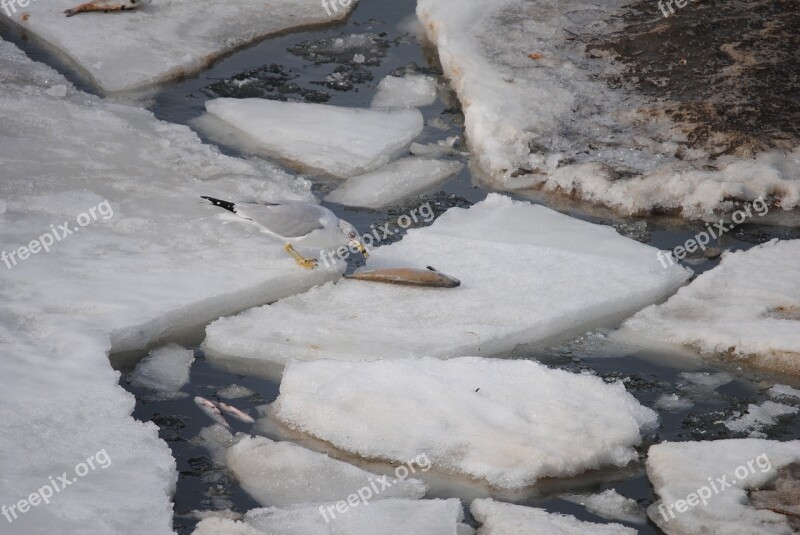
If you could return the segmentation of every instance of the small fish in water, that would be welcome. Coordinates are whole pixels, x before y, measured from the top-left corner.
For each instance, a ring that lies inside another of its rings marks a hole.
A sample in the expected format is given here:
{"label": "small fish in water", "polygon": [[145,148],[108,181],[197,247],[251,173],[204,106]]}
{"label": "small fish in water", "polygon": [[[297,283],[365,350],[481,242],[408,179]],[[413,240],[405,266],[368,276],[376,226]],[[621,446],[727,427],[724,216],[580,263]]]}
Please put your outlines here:
{"label": "small fish in water", "polygon": [[210,418],[217,423],[227,428],[231,428],[227,422],[217,406],[212,402],[202,397],[198,396],[193,399],[194,401],[199,408]]}
{"label": "small fish in water", "polygon": [[223,402],[219,401],[220,402],[216,402],[216,406],[223,412],[230,415],[239,420],[246,423],[250,424],[254,424],[255,420],[250,416],[242,411],[234,407]]}
{"label": "small fish in water", "polygon": [[347,276],[345,278],[367,281],[406,285],[434,287],[449,288],[454,288],[460,285],[459,280],[439,272],[429,266],[427,270],[408,268],[380,269],[376,270],[357,272]]}
{"label": "small fish in water", "polygon": [[70,17],[83,12],[101,11],[103,12],[133,10],[144,5],[150,4],[152,0],[95,0],[81,4],[74,8],[64,11],[67,17]]}

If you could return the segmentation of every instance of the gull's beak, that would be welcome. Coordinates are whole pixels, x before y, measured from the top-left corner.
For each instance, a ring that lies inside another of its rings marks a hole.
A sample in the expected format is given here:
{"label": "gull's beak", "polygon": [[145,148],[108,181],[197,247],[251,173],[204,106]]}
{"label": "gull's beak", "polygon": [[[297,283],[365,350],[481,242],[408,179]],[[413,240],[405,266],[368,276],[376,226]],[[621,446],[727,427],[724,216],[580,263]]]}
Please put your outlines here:
{"label": "gull's beak", "polygon": [[366,258],[370,255],[368,253],[366,249],[366,248],[361,241],[355,239],[350,241],[350,245],[354,247]]}

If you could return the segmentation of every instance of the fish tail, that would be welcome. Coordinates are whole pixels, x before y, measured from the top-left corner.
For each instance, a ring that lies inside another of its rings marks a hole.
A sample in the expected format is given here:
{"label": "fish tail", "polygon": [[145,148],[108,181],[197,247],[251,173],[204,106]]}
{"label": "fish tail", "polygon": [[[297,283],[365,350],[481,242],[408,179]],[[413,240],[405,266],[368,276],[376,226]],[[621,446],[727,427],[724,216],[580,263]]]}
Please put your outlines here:
{"label": "fish tail", "polygon": [[231,212],[236,213],[235,207],[235,203],[222,200],[207,196],[201,196],[201,198],[209,201],[213,204]]}
{"label": "fish tail", "polygon": [[69,17],[73,16],[79,12],[77,9],[68,9],[63,12],[68,17]]}

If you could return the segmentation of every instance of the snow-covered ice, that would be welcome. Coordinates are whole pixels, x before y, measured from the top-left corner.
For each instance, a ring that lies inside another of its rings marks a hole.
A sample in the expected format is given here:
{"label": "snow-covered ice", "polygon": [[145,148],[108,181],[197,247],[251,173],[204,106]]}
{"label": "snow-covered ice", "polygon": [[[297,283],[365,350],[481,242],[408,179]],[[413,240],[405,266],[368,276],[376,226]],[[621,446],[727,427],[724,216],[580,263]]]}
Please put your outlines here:
{"label": "snow-covered ice", "polygon": [[766,150],[751,157],[737,157],[714,145],[698,147],[689,142],[690,136],[663,111],[670,106],[621,89],[611,89],[603,77],[611,78],[624,67],[601,51],[594,57],[587,53],[587,41],[624,30],[627,2],[616,0],[596,4],[572,0],[505,0],[491,3],[484,0],[419,0],[416,11],[430,39],[437,48],[443,70],[463,106],[466,133],[478,165],[498,186],[511,189],[533,187],[562,192],[630,214],[656,209],[678,211],[695,218],[717,209],[732,209],[731,199],[753,200],[760,196],[779,195],[784,209],[800,206],[800,146],[790,150]]}
{"label": "snow-covered ice", "polygon": [[395,204],[404,199],[424,192],[460,171],[464,167],[460,162],[409,157],[400,159],[376,170],[349,179],[341,186],[330,193],[324,200],[352,207],[378,209]]}
{"label": "snow-covered ice", "polygon": [[190,370],[194,360],[194,353],[175,344],[170,345],[151,351],[149,355],[139,363],[129,377],[129,379],[133,385],[153,391],[153,396],[159,399],[171,399],[188,396],[180,391],[189,381]]}
{"label": "snow-covered ice", "polygon": [[[322,506],[283,508],[266,508],[250,510],[245,516],[244,522],[218,519],[207,519],[199,524],[193,535],[409,535],[472,535],[475,531],[461,523],[464,514],[459,499],[413,500],[392,498],[371,503],[367,506],[349,507],[344,514],[335,509],[336,504],[326,504]],[[331,507],[333,512],[323,510],[327,515],[328,522],[320,511],[321,507]]]}
{"label": "snow-covered ice", "polygon": [[335,13],[328,14],[318,0],[283,0],[267,5],[261,0],[238,0],[234,2],[217,2],[210,0],[159,0],[133,11],[106,14],[96,13],[82,14],[66,19],[62,11],[79,4],[81,0],[28,1],[24,8],[14,2],[7,3],[16,11],[8,15],[0,8],[0,16],[15,23],[26,35],[37,39],[77,68],[93,83],[107,93],[136,90],[190,75],[209,66],[213,61],[227,53],[272,34],[294,28],[337,20],[345,17],[354,4],[343,7]]}
{"label": "snow-covered ice", "polygon": [[640,405],[621,383],[607,384],[597,377],[550,369],[533,361],[466,357],[444,360],[429,358],[350,362],[327,360],[291,363],[284,372],[279,396],[273,406],[273,415],[289,427],[333,444],[340,449],[368,458],[404,462],[424,453],[437,470],[486,481],[497,488],[516,488],[532,485],[538,478],[569,476],[606,465],[624,466],[638,457],[633,447],[641,442],[642,433],[653,429],[657,420],[655,412]]}
{"label": "snow-covered ice", "polygon": [[[2,306],[0,313],[0,376],[11,378],[0,391],[4,417],[0,445],[3,456],[3,476],[0,480],[0,503],[13,504],[46,484],[49,476],[72,471],[76,464],[104,448],[113,462],[107,469],[94,471],[57,495],[48,507],[36,507],[13,522],[14,533],[94,534],[172,534],[172,494],[177,476],[169,447],[158,438],[156,425],[131,419],[135,399],[121,388],[108,360],[109,351],[142,351],[165,339],[191,333],[211,319],[294,293],[339,276],[341,268],[300,271],[278,242],[233,225],[221,225],[213,208],[198,198],[201,194],[312,199],[308,185],[264,163],[227,157],[205,144],[187,127],[161,122],[146,110],[103,100],[81,92],[52,69],[29,60],[11,44],[0,42],[0,169],[0,194],[6,209],[0,216],[0,251],[15,252],[66,222],[52,246],[8,267],[3,261]],[[63,97],[46,93],[57,86],[68,87]],[[57,9],[50,2],[39,2],[36,9]]]}
{"label": "snow-covered ice", "polygon": [[749,404],[746,412],[737,417],[731,418],[723,423],[727,428],[733,431],[747,433],[754,437],[764,436],[759,432],[765,428],[776,424],[779,417],[794,414],[800,411],[797,407],[771,401],[768,400],[759,405],[755,404]]}
{"label": "snow-covered ice", "polygon": [[482,525],[477,535],[583,535],[589,533],[593,535],[636,535],[636,530],[617,524],[603,524],[581,521],[572,516],[548,512],[543,509],[505,503],[496,501],[492,499],[477,499],[472,502],[470,508],[471,513]]}
{"label": "snow-covered ice", "polygon": [[670,294],[689,277],[689,273],[676,265],[665,270],[656,259],[656,249],[620,236],[612,228],[590,224],[529,203],[516,201],[502,195],[493,194],[469,209],[452,208],[428,227],[409,231],[401,242],[375,249],[366,263],[368,268],[431,266],[462,281],[459,289],[435,290],[347,280],[318,287],[305,294],[210,324],[204,344],[209,359],[224,360],[235,356],[238,368],[256,373],[270,363],[327,358],[346,360],[422,356],[443,357],[498,354],[519,345],[580,333],[599,325],[616,322],[633,312]]}
{"label": "snow-covered ice", "polygon": [[333,502],[344,499],[363,488],[369,488],[374,481],[381,480],[374,485],[382,491],[375,494],[371,499],[401,498],[418,499],[425,495],[428,487],[418,479],[409,478],[405,479],[387,478],[365,471],[350,464],[310,450],[290,442],[275,442],[263,437],[243,437],[226,452],[227,465],[239,481],[243,489],[263,506],[287,507],[294,504]]}
{"label": "snow-covered ice", "polygon": [[222,98],[205,102],[208,114],[237,129],[245,149],[255,146],[261,155],[282,159],[316,172],[324,172],[339,178],[346,178],[371,171],[388,163],[403,152],[422,131],[423,121],[421,113],[415,109],[379,110],[340,107],[320,104],[275,101],[264,99],[238,99]]}
{"label": "snow-covered ice", "polygon": [[688,409],[694,406],[694,402],[691,400],[674,393],[670,394],[663,394],[657,398],[654,404],[654,408],[661,410],[676,411]]}
{"label": "snow-covered ice", "polygon": [[[647,474],[660,500],[648,508],[648,516],[663,530],[670,535],[789,535],[793,532],[783,515],[749,506],[747,490],[762,487],[776,477],[777,469],[789,464],[800,462],[800,440],[784,442],[749,438],[698,442],[667,442],[652,446],[648,451]],[[706,499],[706,503],[699,499],[700,492]]]}
{"label": "snow-covered ice", "polygon": [[378,91],[372,101],[371,106],[375,108],[395,108],[418,107],[429,105],[436,101],[437,87],[435,78],[425,75],[408,75],[401,77],[389,75],[382,79],[377,86]]}
{"label": "snow-covered ice", "polygon": [[768,396],[775,398],[787,398],[791,399],[800,400],[800,389],[793,388],[787,385],[777,384],[779,385],[775,385],[768,390]]}
{"label": "snow-covered ice", "polygon": [[607,520],[618,521],[640,524],[646,524],[646,516],[645,512],[638,504],[635,500],[623,496],[613,489],[609,489],[600,493],[588,495],[562,495],[561,498],[571,502],[580,504],[588,511]]}
{"label": "snow-covered ice", "polygon": [[718,266],[702,274],[689,285],[681,289],[665,303],[646,308],[627,321],[623,328],[637,334],[664,342],[683,345],[734,362],[785,373],[800,374],[800,240],[770,241],[746,251],[726,254]]}

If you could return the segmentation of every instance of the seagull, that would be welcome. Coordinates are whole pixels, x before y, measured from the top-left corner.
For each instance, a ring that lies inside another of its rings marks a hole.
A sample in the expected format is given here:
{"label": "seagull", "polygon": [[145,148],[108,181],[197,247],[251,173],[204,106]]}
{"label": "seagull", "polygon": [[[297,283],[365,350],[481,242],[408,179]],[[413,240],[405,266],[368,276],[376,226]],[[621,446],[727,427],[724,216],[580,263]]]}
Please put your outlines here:
{"label": "seagull", "polygon": [[367,258],[368,254],[353,224],[339,218],[330,210],[317,204],[303,202],[235,203],[206,196],[200,196],[215,205],[231,212],[255,225],[260,231],[276,237],[285,242],[284,250],[294,258],[298,265],[307,269],[313,269],[318,264],[316,259],[305,258],[294,249],[293,244],[305,247],[314,247],[326,249],[347,245],[354,247]]}

